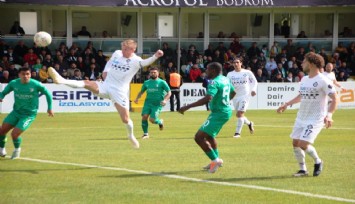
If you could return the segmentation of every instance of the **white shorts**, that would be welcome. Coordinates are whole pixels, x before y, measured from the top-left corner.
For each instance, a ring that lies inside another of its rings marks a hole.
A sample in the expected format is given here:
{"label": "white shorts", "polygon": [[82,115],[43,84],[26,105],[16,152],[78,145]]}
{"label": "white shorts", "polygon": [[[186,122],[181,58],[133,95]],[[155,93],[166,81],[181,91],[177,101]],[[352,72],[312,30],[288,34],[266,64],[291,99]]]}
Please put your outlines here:
{"label": "white shorts", "polygon": [[109,99],[114,103],[116,103],[120,105],[126,109],[129,110],[129,105],[130,105],[128,97],[128,92],[127,95],[124,91],[116,89],[111,88],[104,82],[98,82],[97,80],[96,84],[98,85],[99,90],[99,94],[96,95],[99,96],[99,97]]}
{"label": "white shorts", "polygon": [[294,126],[293,130],[290,136],[293,139],[297,139],[309,142],[309,143],[313,144],[318,135],[322,129],[323,129],[324,125],[323,123],[310,123],[302,124],[298,122],[296,122]]}
{"label": "white shorts", "polygon": [[249,97],[237,97],[239,98],[234,98],[233,101],[233,105],[235,110],[238,111],[246,112],[247,109],[249,104]]}

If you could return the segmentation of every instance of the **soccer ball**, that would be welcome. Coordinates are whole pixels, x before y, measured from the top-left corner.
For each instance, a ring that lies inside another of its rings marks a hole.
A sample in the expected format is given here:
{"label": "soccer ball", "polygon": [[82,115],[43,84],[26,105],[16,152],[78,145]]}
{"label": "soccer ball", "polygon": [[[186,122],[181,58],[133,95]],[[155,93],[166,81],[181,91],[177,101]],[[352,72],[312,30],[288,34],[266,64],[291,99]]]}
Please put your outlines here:
{"label": "soccer ball", "polygon": [[46,32],[42,31],[38,32],[34,35],[34,41],[37,46],[41,47],[45,47],[49,45],[52,41],[52,38],[50,34]]}

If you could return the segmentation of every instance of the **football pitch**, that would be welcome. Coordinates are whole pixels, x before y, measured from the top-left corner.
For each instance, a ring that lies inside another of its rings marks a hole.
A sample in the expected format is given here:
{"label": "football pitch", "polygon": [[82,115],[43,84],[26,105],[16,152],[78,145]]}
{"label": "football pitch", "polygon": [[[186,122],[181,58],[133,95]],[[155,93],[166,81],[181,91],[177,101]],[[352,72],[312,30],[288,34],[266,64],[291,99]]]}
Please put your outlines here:
{"label": "football pitch", "polygon": [[[217,138],[220,155],[225,164],[215,173],[211,174],[201,168],[210,162],[207,157],[193,140],[194,134],[210,113],[206,111],[189,111],[182,115],[175,112],[161,112],[166,127],[160,132],[157,125],[149,124],[150,139],[142,140],[142,136],[140,113],[131,113],[135,134],[141,145],[140,149],[133,149],[126,137],[126,130],[117,113],[57,113],[53,119],[44,114],[39,114],[35,122],[23,135],[21,159],[0,158],[0,204],[34,203],[212,203],[355,203],[355,110],[338,110],[333,117],[335,121],[333,128],[323,130],[314,144],[324,164],[324,170],[319,177],[312,177],[313,162],[307,154],[306,161],[310,176],[299,178],[291,177],[299,169],[293,154],[290,136],[296,114],[296,110],[289,110],[282,114],[278,114],[274,111],[255,110],[246,112],[247,117],[255,123],[255,132],[252,136],[245,125],[243,129],[242,137],[238,139],[233,138],[236,122],[235,116],[225,125]],[[12,141],[8,135],[7,151],[10,156],[13,149]],[[1,114],[0,119],[3,120],[6,114]]]}

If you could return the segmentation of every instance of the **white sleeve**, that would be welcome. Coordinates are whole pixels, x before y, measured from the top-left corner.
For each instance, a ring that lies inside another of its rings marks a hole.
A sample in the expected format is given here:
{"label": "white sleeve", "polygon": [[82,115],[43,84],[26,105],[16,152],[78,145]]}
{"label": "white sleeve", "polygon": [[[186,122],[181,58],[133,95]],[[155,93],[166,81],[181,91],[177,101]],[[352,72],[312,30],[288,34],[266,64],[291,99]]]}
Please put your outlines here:
{"label": "white sleeve", "polygon": [[258,83],[254,74],[250,71],[247,73],[249,73],[249,77],[251,90],[252,91],[256,92]]}
{"label": "white sleeve", "polygon": [[139,63],[141,67],[144,67],[149,65],[153,63],[158,59],[154,54],[153,56],[146,59],[140,61]]}

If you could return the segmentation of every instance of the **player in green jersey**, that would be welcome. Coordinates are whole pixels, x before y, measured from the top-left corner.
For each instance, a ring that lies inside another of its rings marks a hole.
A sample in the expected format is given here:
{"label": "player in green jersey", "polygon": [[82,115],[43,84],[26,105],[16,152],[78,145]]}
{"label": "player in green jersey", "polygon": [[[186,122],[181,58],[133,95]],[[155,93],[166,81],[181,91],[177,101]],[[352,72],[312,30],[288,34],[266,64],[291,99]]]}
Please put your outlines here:
{"label": "player in green jersey", "polygon": [[20,68],[19,73],[19,78],[11,81],[4,89],[0,94],[0,102],[2,102],[5,96],[12,91],[14,92],[14,101],[13,110],[4,120],[0,129],[0,156],[5,158],[6,154],[5,144],[7,140],[5,135],[12,129],[13,129],[11,134],[13,142],[15,148],[13,153],[11,159],[15,159],[20,157],[22,139],[21,134],[30,127],[31,123],[35,120],[37,113],[39,105],[39,98],[40,94],[44,94],[46,97],[48,108],[47,112],[49,116],[53,117],[52,104],[52,96],[50,92],[39,82],[31,78],[31,72],[29,68]]}
{"label": "player in green jersey", "polygon": [[158,77],[159,73],[158,68],[154,67],[150,69],[150,79],[144,82],[142,86],[141,90],[138,94],[134,102],[137,103],[139,99],[145,91],[147,93],[142,112],[142,128],[144,133],[142,137],[144,139],[149,138],[148,129],[148,118],[151,123],[159,125],[160,130],[163,130],[164,125],[163,124],[163,120],[158,118],[163,106],[165,106],[171,95],[171,91],[167,83],[163,80]]}
{"label": "player in green jersey", "polygon": [[217,142],[215,138],[223,126],[230,118],[232,114],[231,108],[229,104],[230,99],[236,94],[230,80],[222,75],[222,64],[215,62],[211,62],[213,63],[208,64],[206,74],[207,72],[207,78],[211,80],[208,86],[206,96],[196,102],[192,103],[180,108],[179,112],[182,114],[189,109],[193,107],[205,105],[207,103],[209,103],[211,112],[207,119],[203,124],[195,135],[195,141],[201,148],[205,153],[211,160],[211,163],[203,169],[208,169],[210,173],[216,172],[218,168],[223,164],[223,160],[219,158],[219,153],[217,147]]}

